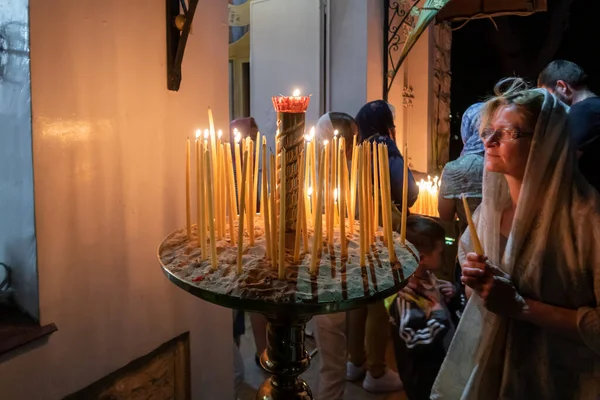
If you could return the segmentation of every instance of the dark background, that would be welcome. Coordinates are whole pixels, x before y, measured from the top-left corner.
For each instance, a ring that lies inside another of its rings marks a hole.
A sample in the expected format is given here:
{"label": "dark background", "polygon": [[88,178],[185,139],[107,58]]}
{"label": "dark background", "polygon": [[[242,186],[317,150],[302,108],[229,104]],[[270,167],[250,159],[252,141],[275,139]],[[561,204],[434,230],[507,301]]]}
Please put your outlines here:
{"label": "dark background", "polygon": [[511,16],[494,18],[494,23],[489,19],[482,19],[453,23],[453,37],[451,62],[452,78],[451,98],[452,130],[450,142],[450,160],[456,159],[462,148],[462,142],[460,138],[460,125],[462,114],[470,105],[487,97],[492,93],[494,85],[499,79],[509,76],[519,76],[528,80],[535,84],[539,72],[553,59],[565,59],[576,63],[584,69],[590,78],[591,90],[600,94],[600,0],[548,0],[548,11],[525,17]]}

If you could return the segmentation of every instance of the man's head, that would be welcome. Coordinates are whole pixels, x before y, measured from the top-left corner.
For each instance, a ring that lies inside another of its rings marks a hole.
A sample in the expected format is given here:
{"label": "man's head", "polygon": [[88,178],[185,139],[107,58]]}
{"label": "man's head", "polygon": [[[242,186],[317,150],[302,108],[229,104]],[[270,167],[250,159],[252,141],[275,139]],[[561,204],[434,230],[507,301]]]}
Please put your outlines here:
{"label": "man's head", "polygon": [[408,241],[416,247],[420,254],[420,266],[427,270],[435,271],[442,267],[443,261],[443,256],[445,244],[445,231],[441,225],[431,218],[413,215],[407,218],[406,236]]}
{"label": "man's head", "polygon": [[577,92],[587,89],[587,76],[581,67],[572,62],[564,60],[555,60],[546,66],[538,76],[538,86],[546,89],[566,104],[572,105]]}

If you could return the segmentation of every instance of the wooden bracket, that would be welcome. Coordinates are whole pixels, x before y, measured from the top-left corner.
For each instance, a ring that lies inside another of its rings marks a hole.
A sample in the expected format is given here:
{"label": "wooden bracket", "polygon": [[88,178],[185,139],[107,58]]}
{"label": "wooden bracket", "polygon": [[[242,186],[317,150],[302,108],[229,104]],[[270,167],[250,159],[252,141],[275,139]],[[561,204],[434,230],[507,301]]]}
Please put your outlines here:
{"label": "wooden bracket", "polygon": [[186,0],[166,0],[166,27],[167,59],[167,84],[168,90],[177,91],[179,90],[182,77],[181,66],[187,41],[191,28],[194,16],[199,0],[187,0],[188,4],[186,6]]}

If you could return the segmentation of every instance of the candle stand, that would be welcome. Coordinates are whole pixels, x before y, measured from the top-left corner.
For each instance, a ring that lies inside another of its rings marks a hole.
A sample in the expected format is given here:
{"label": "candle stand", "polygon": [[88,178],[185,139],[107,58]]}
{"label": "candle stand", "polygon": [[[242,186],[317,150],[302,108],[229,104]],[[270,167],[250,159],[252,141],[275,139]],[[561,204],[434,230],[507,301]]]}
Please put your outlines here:
{"label": "candle stand", "polygon": [[271,376],[258,388],[256,400],[313,400],[310,388],[300,376],[310,366],[310,357],[305,347],[305,325],[314,315],[341,312],[367,305],[373,302],[380,301],[399,291],[407,282],[408,278],[417,266],[416,262],[409,265],[395,264],[384,268],[391,268],[394,275],[394,285],[378,289],[362,296],[338,301],[321,301],[317,299],[295,303],[279,303],[218,293],[201,288],[193,283],[181,279],[173,274],[163,265],[163,272],[170,281],[182,289],[201,299],[221,306],[265,315],[267,319],[267,348],[260,358],[261,365]]}

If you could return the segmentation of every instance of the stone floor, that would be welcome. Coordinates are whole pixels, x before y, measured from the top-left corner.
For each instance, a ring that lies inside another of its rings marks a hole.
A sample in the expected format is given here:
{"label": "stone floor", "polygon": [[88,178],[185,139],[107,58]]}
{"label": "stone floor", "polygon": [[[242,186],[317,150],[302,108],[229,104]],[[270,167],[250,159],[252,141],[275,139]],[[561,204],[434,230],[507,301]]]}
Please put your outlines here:
{"label": "stone floor", "polygon": [[[245,382],[237,389],[236,400],[254,400],[257,389],[267,376],[255,363],[254,359],[255,349],[254,341],[248,317],[246,320],[246,332],[241,339],[240,349],[244,361],[245,371]],[[365,391],[362,387],[360,382],[351,383],[347,382],[346,386],[345,399],[352,400],[407,400],[403,392],[399,392],[375,395]],[[319,355],[318,353],[313,356],[310,368],[301,376],[311,388],[314,395],[316,395],[318,382],[318,371]],[[396,371],[396,365],[392,348],[392,344],[390,340],[386,356],[388,366]],[[306,345],[310,353],[315,347],[315,340],[311,337],[307,337]]]}

